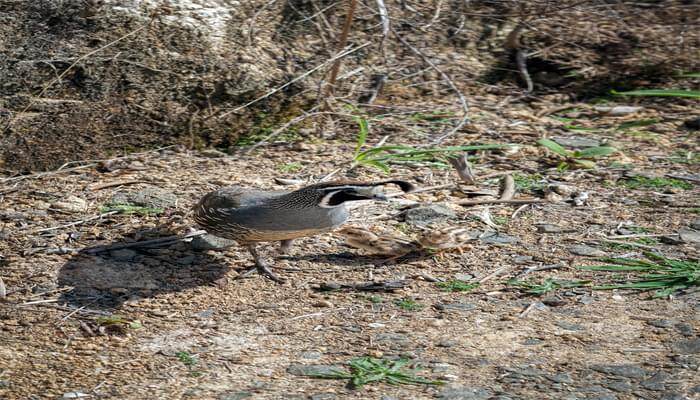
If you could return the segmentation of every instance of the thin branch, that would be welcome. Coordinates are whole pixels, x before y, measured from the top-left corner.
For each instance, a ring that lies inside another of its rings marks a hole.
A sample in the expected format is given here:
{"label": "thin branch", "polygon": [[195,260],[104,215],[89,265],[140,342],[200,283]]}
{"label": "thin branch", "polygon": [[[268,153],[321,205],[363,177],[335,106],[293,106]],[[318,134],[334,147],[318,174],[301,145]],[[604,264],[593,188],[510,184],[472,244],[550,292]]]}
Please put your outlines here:
{"label": "thin branch", "polygon": [[370,45],[372,42],[367,42],[359,46],[340,53],[310,70],[294,78],[286,83],[247,103],[226,112],[215,118],[222,118],[232,113],[234,113],[246,108],[270,96],[303,79],[334,61],[346,56]]}
{"label": "thin branch", "polygon": [[100,219],[106,216],[112,215],[117,213],[120,211],[109,211],[111,212],[102,213],[96,216],[91,217],[70,223],[53,227],[45,228],[31,231],[32,234],[37,233],[46,232],[59,229],[80,225],[94,220]]}
{"label": "thin branch", "polygon": [[469,106],[464,96],[450,77],[432,62],[429,57],[420,50],[410,44],[401,36],[400,36],[396,30],[392,28],[392,31],[399,41],[410,50],[419,56],[433,69],[440,74],[450,87],[457,95],[461,104],[463,111],[463,116],[457,125],[434,140],[433,143],[440,143],[463,127],[468,121]]}
{"label": "thin branch", "polygon": [[273,5],[277,0],[271,0],[257,11],[253,16],[249,25],[248,36],[248,46],[251,46],[253,43],[253,38],[255,29],[255,25],[257,17],[265,10],[269,7]]}
{"label": "thin branch", "polygon": [[[350,0],[346,17],[336,51],[340,51],[346,47],[348,37],[357,4],[357,0]],[[327,96],[333,94],[335,85],[341,62],[339,57],[333,64],[328,82]]]}
{"label": "thin branch", "polygon": [[464,206],[478,205],[497,204],[536,204],[547,203],[548,201],[540,199],[508,199],[510,200],[502,199],[485,199],[483,200],[468,200],[460,201],[456,202],[456,204]]}

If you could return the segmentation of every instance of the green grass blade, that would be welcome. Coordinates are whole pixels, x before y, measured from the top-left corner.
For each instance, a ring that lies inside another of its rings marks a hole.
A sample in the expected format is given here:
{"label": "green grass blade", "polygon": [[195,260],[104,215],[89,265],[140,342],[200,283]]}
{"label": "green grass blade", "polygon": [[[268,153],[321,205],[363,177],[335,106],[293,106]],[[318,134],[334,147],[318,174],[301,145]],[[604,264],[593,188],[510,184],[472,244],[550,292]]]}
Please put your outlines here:
{"label": "green grass blade", "polygon": [[542,138],[537,141],[538,144],[559,155],[563,157],[570,157],[570,152],[560,145],[552,140],[546,138]]}
{"label": "green grass blade", "polygon": [[586,158],[594,158],[607,156],[616,152],[618,150],[613,147],[607,146],[600,146],[596,147],[592,147],[579,151],[577,157]]}
{"label": "green grass blade", "polygon": [[700,91],[696,90],[667,89],[666,89],[644,89],[640,90],[636,90],[632,91],[620,92],[612,91],[612,94],[616,95],[627,96],[650,96],[673,97],[700,98]]}

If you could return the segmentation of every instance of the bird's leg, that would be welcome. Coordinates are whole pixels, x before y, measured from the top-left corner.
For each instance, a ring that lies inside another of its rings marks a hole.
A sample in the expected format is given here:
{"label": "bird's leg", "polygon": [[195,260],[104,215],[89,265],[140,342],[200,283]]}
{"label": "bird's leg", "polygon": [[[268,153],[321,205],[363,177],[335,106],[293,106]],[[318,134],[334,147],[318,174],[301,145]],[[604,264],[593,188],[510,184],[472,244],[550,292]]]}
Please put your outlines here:
{"label": "bird's leg", "polygon": [[[255,262],[255,268],[260,274],[265,276],[278,283],[284,282],[284,280],[280,278],[271,271],[269,267],[265,262],[257,251],[255,244],[249,243],[251,244],[247,244],[247,248],[253,257]],[[247,271],[244,275],[248,275]]]}
{"label": "bird's leg", "polygon": [[288,240],[284,240],[280,241],[280,244],[279,253],[285,255],[289,254],[291,247],[293,243],[294,239],[286,239]]}

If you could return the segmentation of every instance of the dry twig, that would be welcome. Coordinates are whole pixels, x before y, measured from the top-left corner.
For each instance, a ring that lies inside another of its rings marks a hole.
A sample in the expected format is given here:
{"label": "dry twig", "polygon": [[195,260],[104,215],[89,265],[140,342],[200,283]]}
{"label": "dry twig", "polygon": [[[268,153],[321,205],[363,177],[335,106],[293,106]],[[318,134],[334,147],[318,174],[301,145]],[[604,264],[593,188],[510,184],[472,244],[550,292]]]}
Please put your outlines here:
{"label": "dry twig", "polygon": [[431,61],[429,57],[420,50],[410,44],[392,28],[392,31],[399,41],[410,50],[420,57],[445,80],[453,91],[457,94],[463,110],[463,115],[458,124],[447,132],[441,135],[434,140],[433,143],[439,143],[445,140],[445,139],[461,129],[469,120],[468,114],[469,108],[466,98],[459,89],[451,78]]}
{"label": "dry twig", "polygon": [[128,248],[141,247],[152,247],[155,245],[165,245],[206,234],[205,230],[199,230],[183,235],[174,235],[150,240],[127,243],[119,243],[112,245],[98,246],[81,249],[80,253],[95,254],[108,251]]}

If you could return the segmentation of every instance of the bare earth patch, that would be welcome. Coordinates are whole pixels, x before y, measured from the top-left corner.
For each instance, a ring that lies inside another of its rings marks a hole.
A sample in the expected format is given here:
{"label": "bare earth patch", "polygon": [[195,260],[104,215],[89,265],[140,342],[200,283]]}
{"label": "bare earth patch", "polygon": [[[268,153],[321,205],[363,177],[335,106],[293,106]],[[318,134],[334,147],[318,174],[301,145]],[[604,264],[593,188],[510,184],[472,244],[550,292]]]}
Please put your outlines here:
{"label": "bare earth patch", "polygon": [[[353,127],[333,141],[262,147],[254,153],[220,157],[173,148],[127,157],[107,168],[104,164],[44,175],[2,179],[0,189],[0,274],[7,292],[0,306],[0,398],[85,398],[311,399],[487,399],[491,398],[586,399],[692,399],[700,393],[699,367],[700,297],[697,286],[677,291],[671,298],[652,298],[652,292],[592,289],[594,285],[634,279],[635,274],[580,270],[577,266],[602,264],[589,254],[638,258],[651,249],[673,259],[692,260],[698,258],[698,206],[697,172],[697,133],[681,128],[692,106],[652,103],[639,113],[624,118],[597,114],[578,105],[549,117],[540,112],[557,104],[496,106],[502,99],[486,96],[470,111],[477,117],[467,131],[453,136],[445,144],[516,143],[515,149],[471,153],[476,186],[459,185],[455,172],[419,163],[392,165],[391,176],[414,181],[422,187],[445,185],[449,187],[398,197],[387,203],[363,204],[353,210],[352,225],[410,238],[425,230],[455,225],[475,232],[475,239],[460,251],[411,254],[389,263],[346,245],[333,233],[298,241],[289,256],[278,256],[274,245],[265,250],[287,282],[281,286],[256,275],[235,279],[252,262],[245,249],[197,250],[189,240],[150,248],[134,247],[93,254],[79,253],[80,249],[187,233],[192,226],[188,209],[207,191],[230,184],[273,189],[290,188],[274,182],[277,177],[312,181],[340,167],[343,178],[355,146]],[[346,381],[306,376],[310,365],[343,369],[350,360],[366,356],[382,359],[409,359],[423,378],[443,381],[442,385],[405,385],[369,384],[359,389],[346,388]],[[473,191],[498,191],[499,178],[479,178],[508,170],[516,176],[517,198],[543,198],[545,186],[558,182],[588,193],[588,200],[580,207],[563,200],[522,206],[507,204],[457,206]],[[589,170],[555,169],[561,160],[534,143],[544,132],[572,140],[586,138],[610,144],[620,150]],[[387,143],[423,143],[437,123],[414,114],[414,132],[398,134],[391,130],[391,118],[408,118],[404,113],[371,121],[367,147],[376,144],[381,133],[392,134]],[[455,214],[424,229],[402,220],[402,206],[442,203]],[[541,284],[546,279],[591,282],[532,296],[506,283],[511,279]],[[318,290],[322,284],[403,281],[404,287],[394,291]],[[447,291],[430,279],[482,282],[470,291]],[[383,179],[383,173],[360,166],[347,173],[361,179]],[[618,129],[623,122],[653,119],[660,121],[634,131]],[[656,186],[630,184],[640,174],[654,174]],[[129,208],[114,208],[116,200],[131,202]]]}

